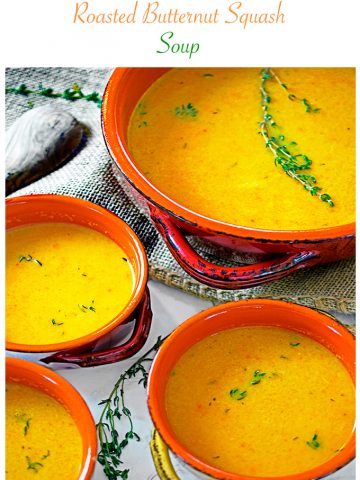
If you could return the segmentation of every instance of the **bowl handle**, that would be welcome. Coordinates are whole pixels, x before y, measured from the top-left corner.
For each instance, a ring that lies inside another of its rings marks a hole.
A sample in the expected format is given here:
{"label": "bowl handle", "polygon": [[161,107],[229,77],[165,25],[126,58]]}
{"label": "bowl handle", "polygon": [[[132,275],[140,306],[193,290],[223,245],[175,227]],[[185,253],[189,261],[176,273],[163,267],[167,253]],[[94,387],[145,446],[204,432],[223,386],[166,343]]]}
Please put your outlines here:
{"label": "bowl handle", "polygon": [[68,350],[64,352],[59,352],[45,358],[40,360],[46,364],[53,363],[67,363],[79,365],[81,367],[90,367],[108,364],[129,358],[139,351],[145,343],[149,334],[152,320],[152,314],[150,298],[148,287],[146,287],[142,301],[133,314],[132,319],[135,319],[134,329],[130,339],[121,345],[105,350],[92,352],[78,353],[74,351]]}
{"label": "bowl handle", "polygon": [[230,289],[239,289],[252,287],[282,278],[297,270],[310,265],[316,262],[317,253],[313,251],[303,251],[293,252],[278,256],[274,259],[238,267],[230,267],[220,266],[207,261],[198,254],[190,245],[181,229],[174,224],[169,214],[163,212],[151,205],[150,208],[150,215],[157,229],[162,236],[171,253],[177,261],[188,274],[202,283],[215,288]]}

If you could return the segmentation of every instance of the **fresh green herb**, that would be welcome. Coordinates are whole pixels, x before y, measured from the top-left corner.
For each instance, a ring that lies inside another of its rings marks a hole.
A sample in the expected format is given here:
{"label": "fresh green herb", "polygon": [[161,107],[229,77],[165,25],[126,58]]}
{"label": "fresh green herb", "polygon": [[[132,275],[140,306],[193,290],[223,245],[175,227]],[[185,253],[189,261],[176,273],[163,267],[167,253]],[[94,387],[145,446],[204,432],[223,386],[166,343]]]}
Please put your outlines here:
{"label": "fresh green herb", "polygon": [[6,87],[5,93],[10,93],[19,94],[25,96],[31,95],[35,95],[52,98],[62,98],[69,101],[84,100],[89,102],[93,102],[100,108],[102,104],[102,100],[101,95],[97,92],[92,92],[88,94],[85,94],[77,83],[74,83],[71,87],[66,89],[62,92],[55,92],[53,88],[45,87],[41,84],[38,85],[38,89],[34,90],[30,89],[23,83],[16,87]]}
{"label": "fresh green herb", "polygon": [[49,457],[50,456],[50,452],[48,449],[47,454],[41,456],[42,461],[43,460]]}
{"label": "fresh green herb", "polygon": [[34,461],[31,461],[30,457],[26,456],[27,464],[28,464],[27,469],[29,469],[34,470],[37,474],[39,470],[39,469],[43,467],[43,464],[39,462]]}
{"label": "fresh green herb", "polygon": [[15,419],[17,423],[21,423],[25,424],[23,430],[24,436],[26,436],[30,427],[30,424],[31,418],[26,416],[28,415],[24,413],[21,413],[23,414],[17,413],[15,415]]}
{"label": "fresh green herb", "polygon": [[58,322],[54,319],[51,320],[52,324],[52,325],[56,326],[60,326],[64,324],[64,322]]}
{"label": "fresh green herb", "polygon": [[299,342],[296,343],[290,343],[289,345],[293,347],[296,347],[302,344]]}
{"label": "fresh green herb", "polygon": [[183,104],[179,107],[178,105],[175,109],[175,115],[181,117],[185,117],[187,116],[192,117],[196,117],[198,113],[198,110],[190,103],[189,103],[186,105]]}
{"label": "fresh green herb", "polygon": [[264,372],[259,371],[261,370],[256,370],[253,375],[253,377],[250,383],[251,385],[255,385],[259,383],[260,383],[261,379],[267,374]]}
{"label": "fresh green herb", "polygon": [[[121,375],[115,384],[108,398],[100,402],[99,405],[104,405],[97,427],[100,450],[97,459],[99,463],[103,466],[103,471],[109,480],[116,480],[119,478],[123,480],[128,480],[129,469],[118,469],[122,463],[121,458],[124,449],[128,444],[130,440],[140,441],[140,437],[134,430],[134,426],[131,414],[125,402],[125,382],[130,379],[135,378],[139,373],[141,377],[138,382],[146,388],[148,379],[148,370],[143,365],[154,360],[150,355],[157,352],[164,339],[158,337],[156,343],[141,357]],[[128,430],[125,434],[123,439],[119,441],[120,422],[122,418],[126,418],[128,425]]]}
{"label": "fresh green herb", "polygon": [[43,266],[42,261],[41,263],[38,259],[34,259],[31,255],[27,254],[29,255],[20,255],[18,259],[20,263],[24,261],[29,262],[33,262],[39,265],[39,266]]}
{"label": "fresh green herb", "polygon": [[242,391],[240,392],[238,388],[237,388],[230,390],[230,396],[236,400],[238,400],[239,401],[244,399],[247,395],[247,391]]}
{"label": "fresh green herb", "polygon": [[30,427],[30,424],[31,418],[28,418],[26,421],[24,428],[24,436],[26,436]]}
{"label": "fresh green herb", "polygon": [[[240,389],[238,388],[232,388],[229,393],[231,397],[237,400],[242,400],[246,397],[248,393],[247,390],[240,391]],[[261,372],[260,370],[256,370],[254,373],[252,378],[249,383],[249,387],[259,384],[261,380],[266,374],[266,372]]]}
{"label": "fresh green herb", "polygon": [[210,73],[206,73],[202,75],[202,76],[206,78],[213,77],[214,77],[214,74]]}
{"label": "fresh green herb", "polygon": [[[303,185],[304,189],[309,192],[312,196],[318,197],[321,201],[326,202],[331,208],[335,205],[329,194],[325,193],[321,193],[322,189],[316,185],[317,179],[312,175],[301,173],[302,171],[310,169],[312,162],[307,155],[300,153],[294,153],[290,148],[296,146],[296,142],[291,142],[287,144],[283,143],[284,135],[277,136],[273,134],[273,130],[279,128],[273,117],[269,112],[269,105],[271,102],[271,98],[266,88],[266,83],[272,80],[276,80],[283,89],[288,91],[288,87],[283,84],[272,70],[265,68],[262,72],[260,91],[261,95],[261,105],[263,112],[263,118],[260,124],[261,131],[259,132],[262,136],[265,142],[266,146],[272,153],[274,157],[274,162],[276,166],[280,166],[285,172],[289,176]],[[306,112],[316,112],[320,110],[311,106],[307,99],[300,100],[306,107]],[[288,94],[289,100],[295,100],[298,98],[293,94]]]}
{"label": "fresh green herb", "polygon": [[310,447],[314,449],[316,449],[320,447],[320,444],[317,439],[318,439],[318,435],[316,434],[315,433],[311,441],[307,441],[306,444]]}

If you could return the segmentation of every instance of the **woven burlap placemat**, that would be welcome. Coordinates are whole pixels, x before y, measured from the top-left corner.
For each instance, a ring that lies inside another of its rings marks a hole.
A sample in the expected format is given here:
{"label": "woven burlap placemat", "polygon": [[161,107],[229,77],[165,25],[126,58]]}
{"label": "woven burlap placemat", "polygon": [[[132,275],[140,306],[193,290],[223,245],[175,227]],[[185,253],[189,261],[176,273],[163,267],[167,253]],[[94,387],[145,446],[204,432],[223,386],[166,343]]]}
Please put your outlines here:
{"label": "woven burlap placemat", "polygon": [[[83,198],[96,203],[112,211],[130,225],[138,235],[146,248],[152,277],[166,284],[210,300],[214,303],[256,297],[283,299],[321,309],[350,313],[355,312],[355,260],[351,259],[300,271],[283,279],[257,287],[243,290],[229,291],[214,289],[201,284],[187,275],[175,261],[149,219],[147,212],[138,207],[134,201],[125,193],[121,181],[114,175],[111,161],[103,140],[100,122],[100,110],[94,103],[83,100],[71,102],[61,98],[50,98],[33,95],[25,96],[12,93],[6,93],[6,127],[10,126],[18,117],[28,110],[30,101],[33,108],[47,104],[55,104],[71,112],[86,128],[87,136],[86,141],[81,150],[68,162],[62,167],[27,187],[17,191],[14,195],[45,193],[55,193]],[[32,89],[37,89],[39,84],[61,92],[77,83],[86,94],[96,91],[102,94],[112,69],[44,68],[6,69],[6,86],[13,87],[23,83]],[[211,261],[225,260],[229,264],[247,263],[249,259],[203,244],[200,240],[195,240],[198,251]]]}

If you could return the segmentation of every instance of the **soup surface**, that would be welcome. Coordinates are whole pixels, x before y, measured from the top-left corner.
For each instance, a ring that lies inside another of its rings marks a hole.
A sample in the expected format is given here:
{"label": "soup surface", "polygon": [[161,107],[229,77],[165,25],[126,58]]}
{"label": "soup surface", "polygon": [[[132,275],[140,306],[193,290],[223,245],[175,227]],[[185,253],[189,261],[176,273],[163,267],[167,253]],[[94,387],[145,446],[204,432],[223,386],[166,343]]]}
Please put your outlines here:
{"label": "soup surface", "polygon": [[129,302],[133,291],[133,274],[131,265],[122,249],[114,242],[103,234],[88,228],[72,224],[51,223],[47,224],[34,224],[8,230],[6,234],[6,337],[8,341],[29,345],[57,343],[81,337],[94,331],[111,321]]}
{"label": "soup surface", "polygon": [[17,383],[7,382],[6,387],[6,477],[10,480],[20,480],[31,478],[58,480],[74,480],[78,478],[80,471],[82,456],[82,441],[78,430],[71,416],[61,404],[48,395],[34,388]]}
{"label": "soup surface", "polygon": [[168,418],[176,437],[192,453],[209,464],[229,472],[252,476],[272,476],[299,473],[320,465],[335,455],[350,438],[354,424],[355,404],[353,383],[347,371],[339,359],[323,346],[307,337],[285,329],[274,327],[242,327],[224,331],[206,338],[192,346],[180,359],[171,372],[166,389],[166,406]]}
{"label": "soup surface", "polygon": [[[142,172],[160,191],[187,208],[208,217],[232,224],[271,230],[306,230],[345,224],[355,220],[355,69],[336,68],[275,69],[276,76],[288,87],[285,91],[274,78],[266,86],[271,100],[268,107],[276,126],[269,132],[294,155],[303,154],[312,160],[311,168],[297,173],[314,176],[322,192],[330,195],[334,203],[333,207],[306,192],[302,184],[289,177],[281,167],[274,164],[274,156],[259,133],[263,114],[260,95],[261,69],[248,68],[226,69],[181,68],[171,70],[158,79],[142,97],[132,115],[128,131],[128,145],[134,159]],[[288,95],[296,95],[296,100],[290,100]],[[306,107],[303,100],[312,106]]]}

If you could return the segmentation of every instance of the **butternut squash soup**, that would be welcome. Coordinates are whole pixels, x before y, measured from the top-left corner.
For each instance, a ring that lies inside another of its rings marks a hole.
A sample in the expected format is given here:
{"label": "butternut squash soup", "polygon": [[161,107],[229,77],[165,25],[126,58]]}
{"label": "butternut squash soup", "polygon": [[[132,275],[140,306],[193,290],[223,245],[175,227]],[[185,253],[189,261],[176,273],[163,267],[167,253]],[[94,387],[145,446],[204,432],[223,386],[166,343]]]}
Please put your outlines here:
{"label": "butternut squash soup", "polygon": [[308,337],[286,329],[275,327],[242,327],[223,331],[203,339],[189,348],[172,369],[166,388],[166,411],[172,429],[178,440],[193,454],[207,463],[230,473],[253,476],[278,476],[300,473],[320,465],[336,455],[348,441],[353,431],[355,410],[354,386],[350,376],[341,361],[325,347]]}
{"label": "butternut squash soup", "polygon": [[127,256],[119,246],[105,235],[89,228],[67,223],[40,223],[9,229],[6,234],[6,339],[12,342],[30,345],[40,345],[57,343],[78,338],[95,331],[112,320],[129,303],[133,290],[133,271]]}
{"label": "butternut squash soup", "polygon": [[308,230],[347,224],[355,220],[355,70],[348,68],[280,68],[272,69],[238,68],[176,68],[165,73],[146,91],[133,112],[128,129],[128,145],[133,158],[139,168],[154,186],[173,200],[199,214],[231,224],[273,230]]}
{"label": "butternut squash soup", "polygon": [[12,480],[21,480],[35,477],[40,479],[65,480],[76,480],[80,473],[82,454],[82,441],[78,430],[72,418],[68,412],[58,401],[46,394],[34,388],[13,382],[7,382],[6,387],[6,477]]}

